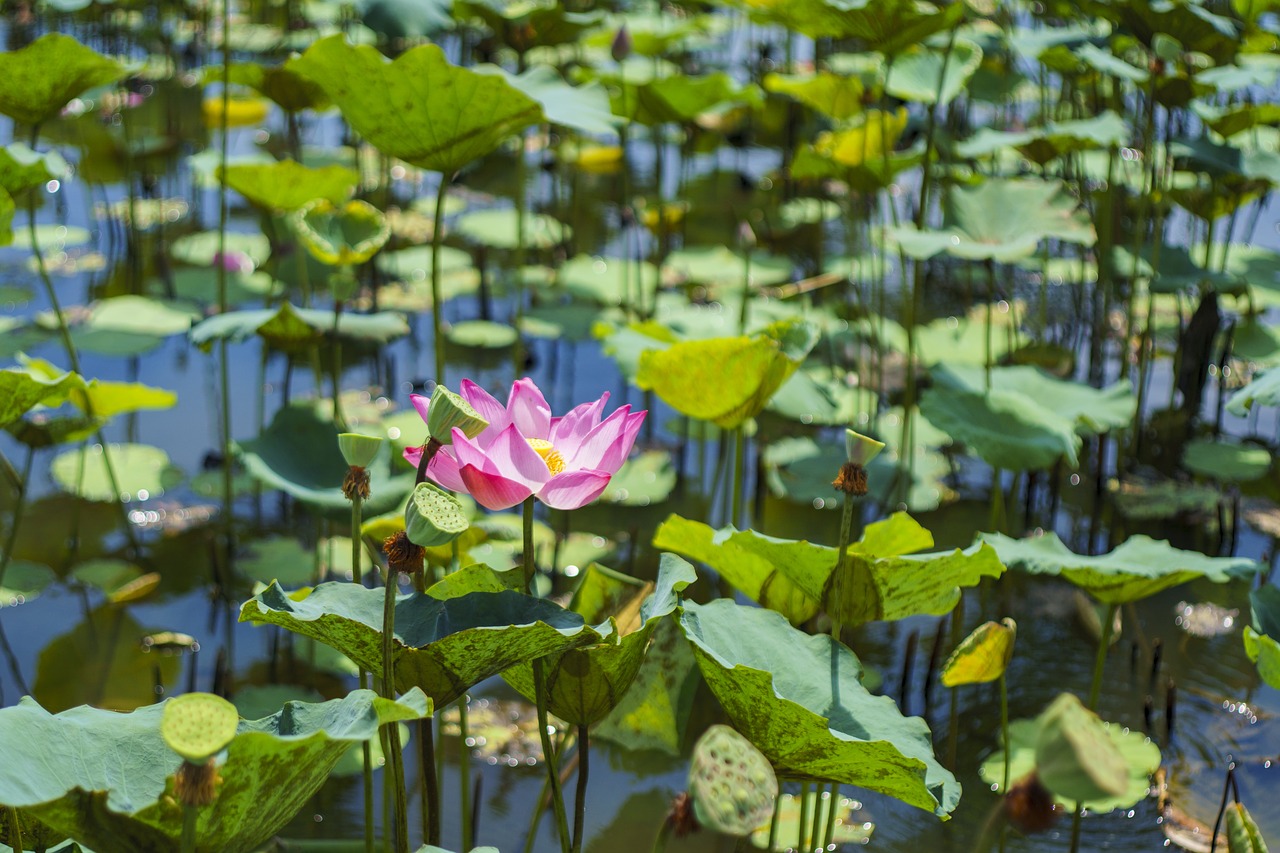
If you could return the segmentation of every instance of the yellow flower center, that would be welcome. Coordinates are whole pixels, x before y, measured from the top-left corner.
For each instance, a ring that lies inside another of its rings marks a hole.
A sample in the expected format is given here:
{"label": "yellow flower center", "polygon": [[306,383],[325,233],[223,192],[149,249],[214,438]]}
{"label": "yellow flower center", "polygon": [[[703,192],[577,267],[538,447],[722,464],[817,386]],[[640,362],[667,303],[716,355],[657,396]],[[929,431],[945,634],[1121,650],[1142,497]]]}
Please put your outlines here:
{"label": "yellow flower center", "polygon": [[564,472],[566,464],[564,458],[558,450],[548,441],[540,439],[526,439],[528,443],[544,461],[550,473],[554,476]]}

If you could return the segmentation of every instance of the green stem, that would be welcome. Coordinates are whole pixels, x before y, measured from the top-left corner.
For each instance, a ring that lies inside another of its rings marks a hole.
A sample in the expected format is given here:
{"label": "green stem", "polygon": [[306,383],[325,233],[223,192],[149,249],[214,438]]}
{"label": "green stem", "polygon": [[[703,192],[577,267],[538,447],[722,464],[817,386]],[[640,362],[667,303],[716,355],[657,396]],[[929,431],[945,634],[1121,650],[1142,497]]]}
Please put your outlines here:
{"label": "green stem", "polygon": [[807,831],[809,827],[809,813],[811,782],[805,782],[801,784],[800,795],[800,816],[798,828],[797,851],[803,851],[807,849]]}
{"label": "green stem", "polygon": [[471,776],[470,772],[471,750],[467,742],[469,734],[468,698],[464,693],[459,702],[459,744],[460,748],[459,769],[460,798],[462,818],[462,849],[467,852],[474,846],[474,840],[472,836],[473,828],[471,817]]}
{"label": "green stem", "polygon": [[20,852],[26,850],[24,839],[21,831],[19,810],[15,807],[9,808],[9,817],[10,841],[12,845],[12,850]]}
{"label": "green stem", "polygon": [[839,783],[832,783],[831,792],[826,824],[822,840],[822,850],[829,850],[834,848],[834,839],[837,813],[840,799]]}
{"label": "green stem", "polygon": [[524,503],[522,508],[523,530],[524,590],[526,595],[533,595],[534,579],[536,573],[533,533],[534,509],[534,499],[531,495]]}
{"label": "green stem", "polygon": [[435,362],[435,379],[437,383],[444,383],[446,361],[441,312],[443,307],[441,265],[441,250],[443,235],[443,215],[450,177],[442,172],[440,182],[437,190],[434,214],[431,249],[432,257],[432,273],[431,277],[433,338]]}
{"label": "green stem", "polygon": [[732,487],[732,514],[730,523],[736,527],[741,520],[742,498],[745,464],[745,434],[742,426],[738,426],[734,432],[735,449],[734,476]]}
{"label": "green stem", "polygon": [[181,853],[196,853],[196,833],[198,813],[198,807],[185,803],[184,808],[181,842]]}
{"label": "green stem", "polygon": [[[407,801],[402,763],[403,759],[398,724],[393,724],[386,726],[386,773],[390,774],[390,781],[394,798],[394,829],[395,849],[401,853],[408,852]],[[396,568],[388,566],[385,588],[382,648],[382,696],[387,699],[395,699],[395,682],[393,649],[396,593],[398,585]]]}
{"label": "green stem", "polygon": [[653,853],[664,853],[667,847],[667,843],[673,831],[673,823],[668,816],[663,822],[655,839],[653,847]]}
{"label": "green stem", "polygon": [[750,287],[751,273],[751,248],[749,244],[743,247],[743,272],[740,313],[739,318],[739,335],[745,335],[748,321],[748,310],[751,291]]}
{"label": "green stem", "polygon": [[[999,685],[1001,712],[1001,729],[1003,746],[1005,758],[1003,772],[1003,782],[1001,790],[1002,795],[1007,796],[1010,784],[1011,754],[1011,747],[1009,729],[1009,720],[1007,686],[1006,676],[1002,674],[998,680]],[[1001,853],[1004,851],[1006,835],[1002,827],[999,840]]]}
{"label": "green stem", "polygon": [[[419,770],[420,774],[423,835],[427,844],[436,845],[440,844],[441,826],[440,793],[441,780],[439,774],[441,768],[437,759],[435,745],[436,732],[432,717],[419,721],[420,755]],[[469,825],[469,812],[464,798],[463,805],[463,819],[464,833]],[[470,848],[464,843],[464,849]]]}
{"label": "green stem", "polygon": [[1103,674],[1105,666],[1106,654],[1110,644],[1116,614],[1118,610],[1118,604],[1110,604],[1107,609],[1105,620],[1102,626],[1089,697],[1088,708],[1092,710],[1096,710],[1100,696]]}
{"label": "green stem", "polygon": [[771,853],[777,849],[777,845],[780,821],[780,815],[782,799],[782,794],[780,790],[778,794],[775,798],[774,807],[770,823],[769,839],[767,849]]}
{"label": "green stem", "polygon": [[[23,469],[18,483],[16,483],[17,495],[11,525],[3,549],[0,553],[0,588],[2,588],[5,574],[12,558],[12,553],[26,508],[26,498],[34,456],[34,448],[29,446],[24,461]],[[6,460],[5,467],[9,467]]]}
{"label": "green stem", "polygon": [[[363,767],[362,772],[364,816],[365,820],[364,835],[366,853],[372,853],[375,844],[374,833],[374,806],[371,743],[366,739],[362,744]],[[353,582],[362,586],[363,577],[361,545],[362,537],[362,499],[357,496],[351,502],[351,529]],[[361,689],[368,687],[368,673],[362,668],[359,674]]]}
{"label": "green stem", "polygon": [[581,853],[585,832],[585,818],[589,765],[589,746],[588,725],[578,725],[578,737],[579,745],[578,750],[579,762],[577,778],[572,853]]}
{"label": "green stem", "polygon": [[[842,518],[838,544],[836,576],[841,578],[849,569],[848,565],[850,558],[848,551],[852,535],[853,521],[855,513],[855,503],[851,494],[846,494],[842,510]],[[831,616],[831,636],[837,643],[842,642],[841,637],[843,626],[841,619]]]}
{"label": "green stem", "polygon": [[[219,220],[218,241],[220,262],[216,266],[218,314],[225,314],[228,309],[228,291],[226,259],[227,234],[229,219],[227,165],[229,150],[229,114],[231,51],[229,46],[230,18],[230,1],[222,5],[222,45],[220,137],[219,160]],[[232,453],[228,341],[224,336],[218,342],[222,484],[222,514],[224,544],[224,568],[229,578],[234,558],[233,482],[231,465]],[[230,639],[228,639],[228,655],[230,655]]]}

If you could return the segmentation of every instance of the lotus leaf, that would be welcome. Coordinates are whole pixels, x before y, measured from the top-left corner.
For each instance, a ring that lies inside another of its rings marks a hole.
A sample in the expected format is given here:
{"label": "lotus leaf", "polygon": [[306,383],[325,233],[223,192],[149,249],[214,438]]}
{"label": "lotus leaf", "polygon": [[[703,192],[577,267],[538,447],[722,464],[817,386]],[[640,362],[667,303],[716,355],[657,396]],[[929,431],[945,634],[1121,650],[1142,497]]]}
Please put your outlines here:
{"label": "lotus leaf", "polygon": [[315,259],[327,265],[344,267],[364,263],[380,250],[390,237],[390,228],[383,213],[368,203],[360,200],[350,201],[339,207],[323,198],[316,198],[299,207],[289,219],[303,244]]}
{"label": "lotus leaf", "polygon": [[1244,805],[1238,802],[1227,805],[1225,814],[1228,839],[1228,853],[1267,853],[1268,847],[1256,823]]}
{"label": "lotus leaf", "polygon": [[53,570],[47,566],[39,563],[16,559],[9,562],[0,580],[0,608],[23,604],[36,598],[58,578]]}
{"label": "lotus leaf", "polygon": [[[257,334],[279,349],[294,350],[307,347],[326,336],[335,334],[334,312],[319,309],[297,308],[286,302],[278,309],[244,310],[229,312],[206,319],[191,329],[190,338],[198,347],[210,348],[214,340],[225,339],[236,342]],[[385,343],[407,334],[410,328],[400,314],[385,311],[372,314],[341,313],[336,323],[336,336],[344,339],[377,343]]]}
{"label": "lotus leaf", "polygon": [[558,271],[557,278],[559,285],[578,298],[589,300],[604,305],[617,305],[629,303],[639,306],[644,305],[655,288],[658,280],[658,270],[653,264],[645,262],[629,262],[620,258],[608,258],[579,255],[567,261]]}
{"label": "lotus leaf", "polygon": [[70,167],[62,157],[55,152],[39,153],[20,143],[12,143],[0,150],[0,189],[11,195],[16,195],[41,186],[52,179],[64,179],[70,171]]}
{"label": "lotus leaf", "polygon": [[252,542],[248,545],[245,554],[235,563],[237,571],[256,583],[267,584],[278,582],[292,589],[304,587],[317,580],[314,555],[300,544],[294,537],[276,536]]}
{"label": "lotus leaf", "polygon": [[287,160],[268,165],[247,164],[229,165],[223,172],[228,186],[262,209],[269,211],[293,211],[315,199],[324,199],[335,205],[344,204],[353,192],[360,177],[352,170],[337,164],[314,168]]}
{"label": "lotus leaf", "polygon": [[[1080,435],[1095,435],[1129,427],[1136,412],[1136,400],[1129,381],[1120,381],[1100,390],[1079,382],[1058,379],[1034,367],[1026,366],[994,367],[990,372],[990,388],[1024,396],[1027,408],[1043,409],[1049,417],[1055,415],[1071,423]],[[982,394],[986,387],[986,372],[976,367],[953,366],[943,363],[931,371],[932,378],[939,385],[976,394]]]}
{"label": "lotus leaf", "polygon": [[116,82],[126,75],[126,69],[114,60],[99,54],[71,37],[57,33],[48,33],[21,49],[0,54],[0,112],[25,125],[38,125],[55,116],[73,98],[90,89]]}
{"label": "lotus leaf", "polygon": [[1056,411],[1032,403],[1023,393],[994,389],[984,392],[974,392],[942,386],[929,388],[921,398],[920,411],[934,424],[995,468],[1014,470],[1035,470],[1048,468],[1063,458],[1074,468],[1078,463],[1078,452],[1082,442],[1074,429],[1075,423]]}
{"label": "lotus leaf", "polygon": [[[126,715],[82,706],[53,716],[28,698],[0,712],[0,736],[4,754],[11,757],[0,770],[0,801],[103,853],[178,848],[183,823],[182,809],[173,802],[171,777],[179,762],[161,739],[160,724],[167,702],[146,706]],[[281,829],[318,789],[352,743],[373,738],[380,724],[429,716],[431,704],[418,690],[395,702],[377,697],[371,690],[355,690],[345,698],[319,704],[291,702],[275,715],[256,721],[241,721],[218,772],[223,780],[215,803],[200,810],[197,827],[198,851],[251,852]],[[48,770],[33,776],[28,770],[36,765]]]}
{"label": "lotus leaf", "polygon": [[743,7],[755,21],[767,23],[776,23],[814,38],[856,39],[869,51],[877,51],[886,55],[895,55],[912,45],[921,43],[929,36],[958,24],[964,18],[965,6],[950,4],[940,8],[930,5],[922,5],[906,0],[811,0],[731,0],[732,5]]}
{"label": "lotus leaf", "polygon": [[[267,487],[279,489],[304,502],[329,510],[345,509],[349,504],[341,490],[348,467],[337,445],[338,431],[330,419],[320,415],[314,406],[304,403],[284,407],[278,411],[265,431],[254,439],[237,443],[238,450],[248,472]],[[388,466],[376,462],[370,467],[371,495],[364,505],[372,515],[398,506],[413,485],[413,472],[401,469],[395,474],[386,473]],[[380,452],[378,459],[388,460],[390,449]]]}
{"label": "lotus leaf", "polygon": [[766,76],[763,83],[766,90],[784,94],[812,108],[831,119],[838,121],[848,120],[862,113],[865,108],[863,100],[867,87],[862,78],[822,71],[807,75],[787,75],[772,73]]}
{"label": "lotus leaf", "polygon": [[[634,681],[658,623],[680,605],[680,593],[697,578],[690,564],[669,554],[663,558],[656,585],[650,589],[625,576],[593,564],[584,573],[569,608],[583,617],[603,637],[600,643],[551,655],[545,668],[550,713],[574,725],[591,725],[603,719],[623,698]],[[531,700],[534,694],[532,666],[521,663],[503,673],[504,679]]]}
{"label": "lotus leaf", "polygon": [[[171,295],[178,300],[216,306],[219,300],[219,271],[212,267],[181,267],[171,271],[171,275],[167,280],[153,279],[146,284],[146,291],[155,296]],[[235,306],[250,302],[257,302],[280,295],[283,290],[283,285],[273,280],[270,275],[262,271],[246,272],[226,271],[225,295],[228,306]]]}
{"label": "lotus leaf", "polygon": [[1017,626],[1012,619],[1006,618],[999,623],[988,621],[974,629],[951,654],[942,670],[941,683],[947,687],[990,682],[1002,678],[1012,657]]}
{"label": "lotus leaf", "polygon": [[1076,555],[1053,532],[1041,536],[1018,540],[999,534],[981,534],[979,538],[994,547],[1001,561],[1011,568],[1019,568],[1032,574],[1061,575],[1105,604],[1121,604],[1140,600],[1163,590],[1200,577],[1216,583],[1255,576],[1260,567],[1255,561],[1240,557],[1211,557],[1201,553],[1173,548],[1168,542],[1141,535],[1132,536],[1111,552],[1098,556]]}
{"label": "lotus leaf", "polygon": [[1044,238],[1093,246],[1096,236],[1092,223],[1059,182],[1027,179],[989,179],[971,188],[953,188],[944,201],[944,229],[936,231],[920,231],[908,224],[891,230],[891,235],[909,257],[921,259],[944,253],[967,260],[988,260],[1006,263],[1029,257]]}
{"label": "lotus leaf", "polygon": [[930,731],[922,719],[902,716],[891,698],[871,695],[860,681],[862,667],[854,653],[825,635],[809,636],[791,627],[780,614],[720,599],[705,606],[686,601],[680,623],[693,648],[704,677],[734,725],[784,774],[854,785],[882,793],[945,818],[956,807],[961,792],[958,782],[934,759]]}
{"label": "lotus leaf", "polygon": [[[810,151],[819,158],[832,162],[842,169],[882,165],[884,160],[896,145],[906,128],[908,121],[908,114],[904,108],[893,113],[871,110],[863,113],[854,125],[840,130],[820,133],[815,140]],[[798,161],[797,168],[803,177],[808,177]]]}
{"label": "lotus leaf", "polygon": [[[168,454],[160,448],[139,444],[113,443],[105,446],[96,444],[86,450],[75,449],[66,451],[56,456],[51,465],[51,473],[54,480],[63,490],[90,500],[111,502],[155,499],[183,480],[182,472],[171,464]],[[109,454],[119,493],[113,489],[105,458]]]}
{"label": "lotus leaf", "polygon": [[500,72],[510,86],[537,102],[541,107],[543,121],[562,126],[593,136],[610,136],[616,134],[617,120],[611,112],[608,94],[602,87],[592,84],[570,87],[552,68],[545,66],[534,66],[518,76]]}
{"label": "lotus leaf", "polygon": [[1265,584],[1250,593],[1252,625],[1244,627],[1244,644],[1247,655],[1257,666],[1260,675],[1268,685],[1280,689],[1280,588],[1270,584]]}
{"label": "lotus leaf", "polygon": [[270,255],[271,248],[268,238],[261,233],[228,232],[220,238],[216,230],[183,235],[173,241],[170,251],[174,260],[197,267],[212,267],[219,252],[244,254],[257,265],[261,265]]}
{"label": "lotus leaf", "polygon": [[514,249],[520,245],[542,249],[551,248],[566,241],[571,233],[569,227],[553,217],[543,214],[525,213],[523,227],[523,240],[519,236],[517,228],[517,212],[514,207],[470,212],[460,217],[457,223],[457,231],[475,244],[503,249]]}
{"label": "lotus leaf", "polygon": [[594,736],[636,751],[650,751],[676,756],[680,755],[686,727],[691,715],[695,696],[701,681],[695,674],[696,664],[691,649],[674,620],[660,620],[653,633],[652,640],[629,689],[606,718],[597,725]]}
{"label": "lotus leaf", "polygon": [[[397,690],[421,687],[439,708],[450,704],[477,683],[516,664],[603,640],[601,635],[585,625],[581,617],[554,604],[511,591],[474,592],[444,601],[423,593],[398,597],[396,604],[395,671]],[[377,677],[382,671],[381,631],[384,591],[341,582],[321,584],[300,600],[295,600],[275,583],[242,606],[239,620],[263,624],[275,624],[335,648]]]}
{"label": "lotus leaf", "polygon": [[949,53],[922,45],[912,46],[896,57],[885,82],[885,90],[896,97],[908,101],[932,105],[946,105],[962,92],[982,61],[983,51],[977,44],[967,39],[958,38],[951,44]]}
{"label": "lotus leaf", "polygon": [[0,371],[0,425],[6,425],[19,418],[35,406],[42,405],[55,406],[65,400],[73,390],[85,387],[85,380],[77,374],[69,372],[47,375],[44,371],[18,368],[6,368]]}
{"label": "lotus leaf", "polygon": [[1183,467],[1193,473],[1226,483],[1239,483],[1255,481],[1265,476],[1271,469],[1272,455],[1264,446],[1233,443],[1203,439],[1189,441],[1184,447],[1182,461]]}
{"label": "lotus leaf", "polygon": [[542,119],[543,109],[537,101],[512,86],[502,74],[452,66],[439,47],[430,43],[412,48],[390,63],[370,45],[351,46],[339,34],[318,40],[295,62],[297,70],[321,86],[355,130],[382,152],[419,167],[451,175],[466,164],[492,151],[503,139]]}
{"label": "lotus leaf", "polygon": [[781,539],[728,527],[717,530],[695,521],[671,515],[658,529],[653,540],[656,548],[678,552],[707,564],[745,594],[797,624],[811,618],[821,607],[848,624],[877,620],[895,620],[922,614],[940,615],[949,612],[960,599],[960,587],[977,585],[983,577],[998,577],[1004,570],[993,549],[987,547],[905,556],[933,545],[933,536],[905,513],[898,513],[868,526],[860,540],[849,545],[856,571],[863,572],[875,594],[857,602],[837,601],[833,596],[832,576],[836,567],[837,549],[800,540]]}
{"label": "lotus leaf", "polygon": [[513,327],[503,323],[481,320],[471,320],[450,325],[445,334],[449,343],[459,347],[484,350],[499,350],[512,348],[519,339],[519,332]]}
{"label": "lotus leaf", "polygon": [[723,428],[735,428],[760,412],[774,393],[797,368],[816,341],[816,331],[807,324],[778,324],[766,333],[752,337],[719,338],[675,343],[666,349],[645,351],[640,356],[636,382],[642,389],[651,390],[675,409],[692,417],[710,421]]}
{"label": "lotus leaf", "polygon": [[1244,387],[1234,393],[1227,403],[1227,410],[1233,414],[1242,417],[1248,414],[1255,404],[1266,406],[1280,405],[1280,368],[1273,368],[1265,372],[1257,375]]}
{"label": "lotus leaf", "polygon": [[[319,110],[328,106],[328,100],[322,88],[305,77],[296,70],[293,58],[279,65],[269,66],[256,63],[233,63],[227,76],[232,84],[250,87],[270,99],[287,112],[299,112],[306,109]],[[212,66],[206,72],[206,82],[220,82],[222,78],[222,67]],[[336,202],[342,199],[332,198]]]}
{"label": "lotus leaf", "polygon": [[[664,277],[682,284],[686,283],[701,284],[716,292],[731,289],[740,293],[744,276],[749,270],[741,253],[724,246],[707,247],[686,247],[669,253],[663,267]],[[770,255],[761,251],[752,251],[749,265],[750,281],[753,290],[780,284],[791,280],[794,265],[789,258]]]}
{"label": "lotus leaf", "polygon": [[[1129,809],[1149,796],[1151,774],[1161,765],[1160,748],[1140,732],[1124,730],[1115,724],[1104,723],[1107,734],[1120,755],[1128,772],[1127,784],[1123,793],[1113,797],[1101,797],[1080,803],[1091,812],[1104,813],[1117,809]],[[1013,720],[1010,724],[1011,763],[1009,778],[1015,782],[1036,769],[1036,746],[1040,728],[1039,719]],[[1004,779],[1004,752],[1000,749],[982,763],[979,772],[983,781],[999,791]],[[1067,809],[1075,809],[1076,801],[1058,796],[1057,803]]]}

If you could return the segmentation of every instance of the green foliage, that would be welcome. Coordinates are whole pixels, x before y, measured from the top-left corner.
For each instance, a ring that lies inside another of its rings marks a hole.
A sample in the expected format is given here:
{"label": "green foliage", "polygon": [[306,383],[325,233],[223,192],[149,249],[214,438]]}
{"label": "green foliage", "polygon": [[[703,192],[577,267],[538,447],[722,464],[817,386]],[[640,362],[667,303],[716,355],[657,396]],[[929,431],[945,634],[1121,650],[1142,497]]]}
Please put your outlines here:
{"label": "green foliage", "polygon": [[71,37],[57,33],[48,33],[21,49],[0,54],[0,112],[18,122],[29,125],[38,125],[53,117],[73,98],[92,88],[116,82],[126,75],[126,69],[114,60],[99,54]]}

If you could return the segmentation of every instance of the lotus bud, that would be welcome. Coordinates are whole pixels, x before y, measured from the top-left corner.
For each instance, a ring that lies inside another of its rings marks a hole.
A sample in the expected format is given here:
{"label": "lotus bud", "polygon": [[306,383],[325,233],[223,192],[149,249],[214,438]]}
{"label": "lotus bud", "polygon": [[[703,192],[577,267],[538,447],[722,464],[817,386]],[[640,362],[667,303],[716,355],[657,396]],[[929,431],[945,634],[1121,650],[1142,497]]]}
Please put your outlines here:
{"label": "lotus bud", "polygon": [[747,221],[743,220],[739,225],[737,236],[739,244],[746,249],[750,249],[756,246],[758,241],[755,231]]}
{"label": "lotus bud", "polygon": [[405,510],[405,530],[408,540],[415,545],[423,547],[436,547],[450,543],[469,528],[462,503],[453,495],[428,482],[423,482],[416,485]]}
{"label": "lotus bud", "polygon": [[185,806],[202,807],[212,803],[221,780],[211,759],[228,746],[235,736],[239,722],[238,712],[230,702],[213,694],[193,693],[180,696],[168,701],[162,714],[160,732],[165,743],[184,760],[175,776],[174,797]]}
{"label": "lotus bud", "polygon": [[615,62],[621,63],[629,57],[632,51],[632,41],[627,28],[624,23],[617,33],[611,44],[611,55]]}
{"label": "lotus bud", "polygon": [[834,488],[852,496],[865,496],[868,490],[866,465],[885,448],[885,444],[860,434],[852,430],[846,429],[845,441],[847,460],[842,466],[833,483]]}
{"label": "lotus bud", "polygon": [[452,429],[459,429],[469,438],[474,438],[490,425],[463,397],[438,384],[433,391],[428,408],[428,434],[441,445],[448,445],[452,443]]}

